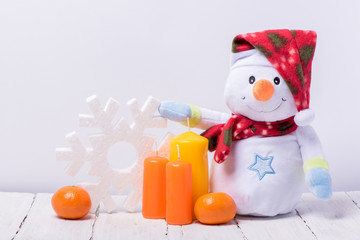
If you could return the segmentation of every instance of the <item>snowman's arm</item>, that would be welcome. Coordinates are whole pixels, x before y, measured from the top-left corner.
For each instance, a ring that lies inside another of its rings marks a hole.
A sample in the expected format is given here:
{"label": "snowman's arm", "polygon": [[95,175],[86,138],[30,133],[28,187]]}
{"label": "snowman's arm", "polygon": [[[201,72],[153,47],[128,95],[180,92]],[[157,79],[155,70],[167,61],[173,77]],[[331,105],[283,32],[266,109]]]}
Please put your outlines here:
{"label": "snowman's arm", "polygon": [[218,112],[216,111],[198,107],[198,111],[201,113],[200,117],[199,122],[196,127],[202,129],[207,129],[213,126],[218,124],[225,123],[231,116],[232,115],[228,113]]}
{"label": "snowman's arm", "polygon": [[305,174],[305,179],[310,191],[314,193],[318,198],[325,199],[330,199],[332,194],[331,177],[329,173],[328,163],[325,159],[322,149],[320,141],[316,134],[314,130],[311,126],[305,126],[303,127],[298,127],[296,132],[299,145],[303,161],[303,167]]}
{"label": "snowman's arm", "polygon": [[315,158],[320,158],[325,159],[324,155],[319,138],[318,137],[314,130],[311,126],[304,126],[302,127],[298,127],[296,132],[299,145],[300,145],[302,157],[304,161],[304,162],[310,159]]}
{"label": "snowman's arm", "polygon": [[223,113],[203,108],[190,104],[186,104],[177,102],[169,101],[163,101],[159,106],[158,110],[162,117],[168,118],[168,119],[179,122],[187,126],[187,118],[189,121],[190,127],[194,127],[202,129],[206,129],[217,124],[224,123],[232,116],[228,113]]}

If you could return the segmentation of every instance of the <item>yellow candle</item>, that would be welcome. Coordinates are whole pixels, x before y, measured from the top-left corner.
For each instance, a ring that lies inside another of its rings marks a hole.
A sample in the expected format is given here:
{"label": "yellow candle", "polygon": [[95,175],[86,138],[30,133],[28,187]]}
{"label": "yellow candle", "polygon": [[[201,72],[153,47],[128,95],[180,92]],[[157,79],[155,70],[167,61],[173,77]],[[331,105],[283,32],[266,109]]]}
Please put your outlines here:
{"label": "yellow candle", "polygon": [[208,178],[208,139],[190,131],[189,131],[175,137],[171,139],[170,144],[170,161],[174,162],[178,160],[178,151],[177,144],[179,147],[180,161],[187,162],[192,165],[192,202],[193,206],[198,198],[204,194],[208,193],[208,185],[209,187]]}

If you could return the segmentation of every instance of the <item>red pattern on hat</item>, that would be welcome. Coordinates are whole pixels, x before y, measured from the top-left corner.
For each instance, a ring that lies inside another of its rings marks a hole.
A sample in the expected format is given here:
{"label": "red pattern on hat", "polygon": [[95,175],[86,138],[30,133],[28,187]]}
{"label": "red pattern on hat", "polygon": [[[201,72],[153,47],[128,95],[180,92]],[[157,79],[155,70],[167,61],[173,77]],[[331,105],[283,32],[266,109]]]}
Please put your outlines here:
{"label": "red pattern on hat", "polygon": [[232,51],[235,53],[255,48],[263,54],[275,68],[286,82],[294,98],[298,111],[309,108],[310,94],[309,95],[311,80],[311,66],[314,54],[316,43],[316,32],[312,31],[294,30],[280,29],[282,30],[269,30],[247,34],[240,34],[234,38]]}

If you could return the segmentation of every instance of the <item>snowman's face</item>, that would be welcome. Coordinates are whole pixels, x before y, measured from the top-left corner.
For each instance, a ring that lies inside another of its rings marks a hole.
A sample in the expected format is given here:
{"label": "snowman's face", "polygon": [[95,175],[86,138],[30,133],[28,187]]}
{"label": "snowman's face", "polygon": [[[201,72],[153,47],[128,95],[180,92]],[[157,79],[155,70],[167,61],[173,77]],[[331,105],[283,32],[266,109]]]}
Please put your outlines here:
{"label": "snowman's face", "polygon": [[240,114],[256,121],[276,121],[285,119],[295,115],[297,110],[293,97],[286,83],[274,67],[269,64],[256,66],[235,64],[232,68],[229,74],[225,88],[225,100],[227,105],[234,114]]}

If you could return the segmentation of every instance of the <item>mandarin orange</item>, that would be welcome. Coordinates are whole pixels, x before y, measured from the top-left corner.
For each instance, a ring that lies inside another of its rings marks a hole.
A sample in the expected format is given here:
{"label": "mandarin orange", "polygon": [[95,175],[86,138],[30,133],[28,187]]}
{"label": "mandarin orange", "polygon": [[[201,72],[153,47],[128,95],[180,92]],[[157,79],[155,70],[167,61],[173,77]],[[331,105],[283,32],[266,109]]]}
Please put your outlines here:
{"label": "mandarin orange", "polygon": [[54,210],[58,216],[67,219],[76,219],[81,218],[87,215],[90,210],[91,206],[91,200],[89,195],[87,191],[81,187],[75,186],[65,186],[56,191],[53,196],[51,202]]}
{"label": "mandarin orange", "polygon": [[225,223],[233,219],[236,214],[236,205],[233,199],[228,194],[220,192],[215,193],[210,193],[203,195],[197,199],[194,208],[194,212],[196,217],[201,223],[208,224],[218,224]]}

